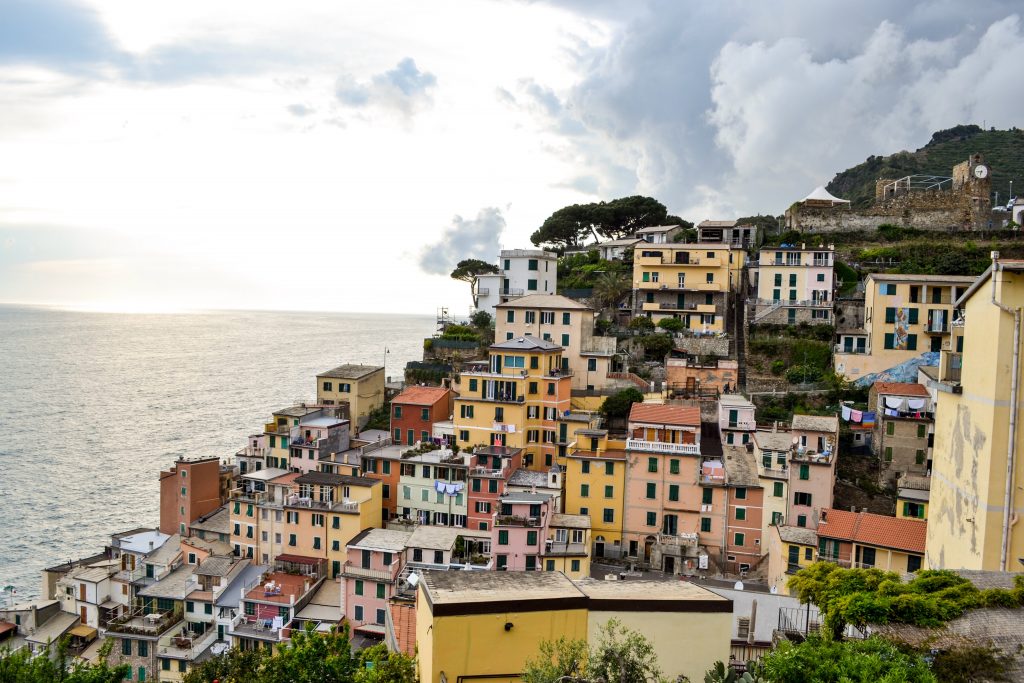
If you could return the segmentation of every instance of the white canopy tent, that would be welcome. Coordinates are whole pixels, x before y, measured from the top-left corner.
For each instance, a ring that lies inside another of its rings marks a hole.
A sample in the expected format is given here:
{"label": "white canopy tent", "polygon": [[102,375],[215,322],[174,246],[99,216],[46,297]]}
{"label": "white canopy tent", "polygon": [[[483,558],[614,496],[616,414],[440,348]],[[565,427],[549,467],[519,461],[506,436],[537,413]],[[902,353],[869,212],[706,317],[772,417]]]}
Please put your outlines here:
{"label": "white canopy tent", "polygon": [[830,203],[831,205],[842,204],[850,204],[849,200],[841,199],[836,197],[831,194],[822,186],[818,186],[806,197],[801,202],[813,202]]}

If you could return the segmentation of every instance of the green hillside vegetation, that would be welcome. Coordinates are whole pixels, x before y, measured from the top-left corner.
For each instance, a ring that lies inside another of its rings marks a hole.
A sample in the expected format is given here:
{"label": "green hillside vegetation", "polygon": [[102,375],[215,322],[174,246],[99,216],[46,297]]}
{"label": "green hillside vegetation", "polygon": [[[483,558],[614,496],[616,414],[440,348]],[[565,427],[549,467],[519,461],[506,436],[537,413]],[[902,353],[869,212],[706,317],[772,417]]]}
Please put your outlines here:
{"label": "green hillside vegetation", "polygon": [[867,208],[874,202],[875,180],[881,178],[898,178],[915,174],[950,176],[954,165],[966,160],[972,153],[981,153],[992,170],[992,190],[999,193],[999,202],[1004,205],[1009,197],[1009,180],[1024,184],[1024,131],[1019,129],[983,131],[978,125],[962,125],[936,132],[925,146],[914,152],[903,151],[889,156],[869,156],[865,162],[837,174],[827,186],[828,191],[837,196],[851,201],[853,208]]}

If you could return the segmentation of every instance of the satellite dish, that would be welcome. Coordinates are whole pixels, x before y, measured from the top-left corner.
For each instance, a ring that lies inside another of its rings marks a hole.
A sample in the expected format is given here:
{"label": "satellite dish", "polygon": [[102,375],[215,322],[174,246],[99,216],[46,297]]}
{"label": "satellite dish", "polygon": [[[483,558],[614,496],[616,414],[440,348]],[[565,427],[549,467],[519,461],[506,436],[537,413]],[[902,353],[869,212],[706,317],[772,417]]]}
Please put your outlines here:
{"label": "satellite dish", "polygon": [[412,572],[407,579],[407,583],[412,587],[416,587],[420,579],[418,574]]}

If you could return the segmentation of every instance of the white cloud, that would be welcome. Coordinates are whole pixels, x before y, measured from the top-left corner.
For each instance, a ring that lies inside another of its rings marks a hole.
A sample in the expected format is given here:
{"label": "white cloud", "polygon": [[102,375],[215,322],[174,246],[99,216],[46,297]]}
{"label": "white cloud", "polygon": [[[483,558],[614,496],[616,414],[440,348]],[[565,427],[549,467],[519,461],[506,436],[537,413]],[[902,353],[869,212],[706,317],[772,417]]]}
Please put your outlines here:
{"label": "white cloud", "polygon": [[476,259],[488,262],[494,262],[500,250],[500,238],[506,226],[506,222],[500,209],[493,207],[488,207],[480,210],[475,218],[469,219],[456,215],[449,226],[445,228],[437,242],[424,246],[420,254],[419,261],[420,267],[427,273],[444,275],[449,273],[459,261],[466,259]]}

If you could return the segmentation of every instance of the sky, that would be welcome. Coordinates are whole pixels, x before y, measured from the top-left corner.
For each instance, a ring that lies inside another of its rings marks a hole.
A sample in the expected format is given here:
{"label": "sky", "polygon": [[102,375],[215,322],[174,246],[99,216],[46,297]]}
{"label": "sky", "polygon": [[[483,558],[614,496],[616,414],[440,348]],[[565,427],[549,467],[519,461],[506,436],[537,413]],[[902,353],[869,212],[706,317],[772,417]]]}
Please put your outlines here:
{"label": "sky", "polygon": [[0,0],[0,302],[55,305],[90,310],[165,311],[217,308],[433,313],[442,305],[463,316],[471,305],[468,286],[447,276],[463,257],[496,261],[498,249],[529,247],[529,235],[558,207],[636,194],[651,195],[691,222],[781,211],[842,170],[871,156],[922,147],[935,130],[969,122],[1002,128],[1023,125],[1018,65],[1024,64],[1024,6],[995,0],[908,2],[601,0],[400,0],[309,2]]}

